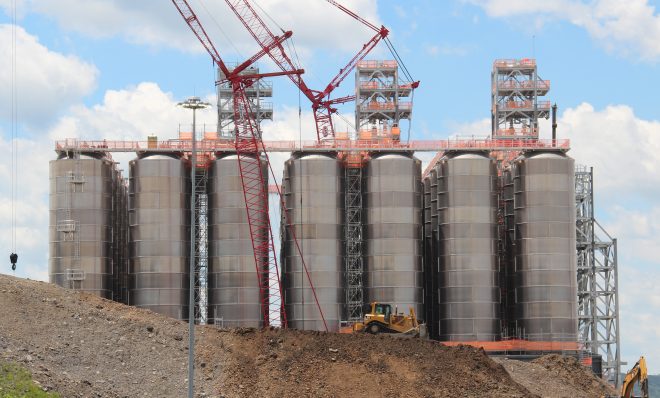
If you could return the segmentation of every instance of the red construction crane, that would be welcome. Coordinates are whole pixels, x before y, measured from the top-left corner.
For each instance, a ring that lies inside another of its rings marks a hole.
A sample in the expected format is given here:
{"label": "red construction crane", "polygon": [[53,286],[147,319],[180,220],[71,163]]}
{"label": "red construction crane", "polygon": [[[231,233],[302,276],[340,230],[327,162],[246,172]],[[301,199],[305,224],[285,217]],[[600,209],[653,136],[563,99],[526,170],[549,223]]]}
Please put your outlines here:
{"label": "red construction crane", "polygon": [[[251,118],[250,104],[245,90],[261,78],[286,75],[295,81],[302,81],[299,76],[305,71],[293,67],[277,72],[254,74],[242,74],[240,73],[266,54],[275,59],[284,54],[282,43],[293,34],[289,30],[278,37],[272,34],[264,35],[258,26],[265,26],[246,0],[227,2],[251,33],[258,32],[263,39],[260,43],[261,50],[244,62],[232,70],[227,67],[187,0],[171,0],[180,14],[210,55],[232,87],[235,131],[235,145],[243,189],[260,293],[262,311],[265,326],[281,320],[282,327],[287,327],[286,316],[283,306],[281,282],[268,211],[268,191],[261,170],[260,154],[264,156],[270,168],[270,164],[267,153],[263,149],[263,144],[257,129],[256,121]],[[326,330],[325,320],[293,229],[291,228],[292,237],[298,251]],[[279,295],[273,294],[269,289],[275,285],[279,291]],[[286,209],[282,209],[284,216],[288,220]],[[238,10],[244,10],[243,15]]]}
{"label": "red construction crane", "polygon": [[[356,66],[378,43],[382,39],[386,38],[389,32],[384,26],[377,27],[342,5],[333,0],[326,0],[363,24],[376,33],[338,73],[323,90],[314,90],[309,88],[299,74],[289,73],[297,69],[293,62],[286,53],[281,43],[273,47],[268,53],[270,57],[281,70],[286,73],[292,81],[311,102],[315,120],[318,140],[329,139],[334,139],[335,135],[332,119],[332,114],[337,112],[336,105],[352,101],[356,98],[352,95],[331,99],[330,95],[353,70]],[[250,4],[248,0],[225,0],[225,1],[259,45],[263,48],[274,42],[277,38]]]}

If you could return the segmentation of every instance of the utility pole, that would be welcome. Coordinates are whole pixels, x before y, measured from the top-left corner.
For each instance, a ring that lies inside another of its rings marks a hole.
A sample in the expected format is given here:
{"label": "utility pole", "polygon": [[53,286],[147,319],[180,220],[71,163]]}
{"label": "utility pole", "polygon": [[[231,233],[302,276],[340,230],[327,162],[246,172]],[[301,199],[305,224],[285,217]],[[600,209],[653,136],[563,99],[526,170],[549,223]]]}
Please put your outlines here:
{"label": "utility pole", "polygon": [[178,103],[177,105],[187,109],[192,109],[193,113],[192,136],[191,173],[191,209],[190,213],[191,225],[189,279],[189,312],[188,316],[189,326],[188,390],[188,397],[193,398],[194,394],[194,336],[195,308],[194,291],[195,269],[195,227],[196,219],[195,215],[196,205],[195,201],[196,169],[196,110],[209,107],[210,103],[202,102],[199,97],[189,97],[186,101]]}

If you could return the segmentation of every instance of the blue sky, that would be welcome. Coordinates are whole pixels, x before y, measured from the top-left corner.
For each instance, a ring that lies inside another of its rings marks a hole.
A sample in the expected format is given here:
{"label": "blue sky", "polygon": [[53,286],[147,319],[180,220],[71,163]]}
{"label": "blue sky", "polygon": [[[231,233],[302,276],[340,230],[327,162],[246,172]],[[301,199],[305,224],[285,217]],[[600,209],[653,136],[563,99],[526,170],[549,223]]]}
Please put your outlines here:
{"label": "blue sky", "polygon": [[[619,238],[623,357],[631,364],[641,354],[646,354],[652,373],[660,372],[660,262],[656,254],[660,246],[660,120],[657,90],[660,86],[660,14],[657,0],[556,0],[452,0],[442,1],[349,0],[343,2],[374,23],[384,24],[391,30],[391,39],[414,77],[422,82],[415,95],[412,139],[439,139],[455,134],[488,134],[490,114],[490,73],[493,59],[537,57],[540,76],[553,84],[548,99],[559,103],[559,136],[571,138],[576,162],[596,167],[597,216],[610,232]],[[0,85],[9,88],[10,6],[14,1],[18,8],[18,79],[22,201],[18,207],[21,266],[16,275],[47,280],[48,160],[53,159],[52,140],[66,137],[143,139],[148,133],[173,138],[179,123],[190,124],[190,116],[173,105],[193,93],[213,101],[214,71],[210,61],[169,1],[87,0],[0,0],[0,49],[5,55],[0,61]],[[371,34],[360,25],[321,0],[257,0],[281,26],[294,31],[294,42],[305,68],[309,85],[316,88],[324,86]],[[221,0],[195,0],[191,1],[226,61],[238,61],[253,53],[255,47]],[[264,126],[268,138],[295,138],[298,131],[298,92],[286,78],[276,78],[275,82],[275,121]],[[10,132],[9,89],[0,98],[0,144],[9,149]],[[9,194],[7,187],[0,188],[0,242],[9,247]],[[308,139],[314,137],[307,101],[303,98],[301,128]],[[352,75],[337,91],[337,95],[351,93],[353,82]],[[9,179],[9,160],[0,161],[0,175]],[[380,44],[372,58],[390,58],[386,48]],[[212,110],[202,116],[203,122],[214,124]],[[352,121],[350,105],[341,110]],[[273,68],[265,61],[261,69]],[[547,123],[542,135],[550,134]]]}

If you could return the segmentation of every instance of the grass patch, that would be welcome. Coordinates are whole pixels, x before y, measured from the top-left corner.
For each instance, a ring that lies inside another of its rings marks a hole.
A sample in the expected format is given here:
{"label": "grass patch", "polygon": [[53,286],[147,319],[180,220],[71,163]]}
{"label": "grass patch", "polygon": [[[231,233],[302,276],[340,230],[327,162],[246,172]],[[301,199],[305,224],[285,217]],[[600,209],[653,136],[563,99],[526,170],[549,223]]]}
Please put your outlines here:
{"label": "grass patch", "polygon": [[45,392],[33,382],[31,373],[26,369],[17,364],[0,362],[0,398],[60,398],[59,394],[53,393]]}

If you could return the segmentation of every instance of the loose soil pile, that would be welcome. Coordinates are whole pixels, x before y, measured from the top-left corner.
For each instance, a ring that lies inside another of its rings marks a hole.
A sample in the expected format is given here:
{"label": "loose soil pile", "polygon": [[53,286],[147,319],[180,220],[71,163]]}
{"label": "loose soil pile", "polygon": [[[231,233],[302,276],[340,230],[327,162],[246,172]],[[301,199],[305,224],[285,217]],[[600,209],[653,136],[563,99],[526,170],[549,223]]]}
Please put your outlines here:
{"label": "loose soil pile", "polygon": [[[415,339],[397,339],[387,336],[345,335],[303,331],[272,329],[263,330],[243,329],[223,330],[208,326],[197,326],[196,331],[196,392],[199,397],[341,397],[345,396],[418,397],[533,397],[544,395],[518,378],[515,371],[508,373],[504,367],[488,358],[483,351],[468,347],[446,347],[437,343]],[[71,291],[49,284],[0,275],[0,360],[17,362],[28,367],[43,388],[59,392],[64,397],[185,397],[187,385],[187,324],[148,311],[126,306],[86,294]],[[559,360],[556,365],[548,364],[547,377],[562,385],[572,369]],[[591,396],[591,390],[573,390],[571,396]]]}

